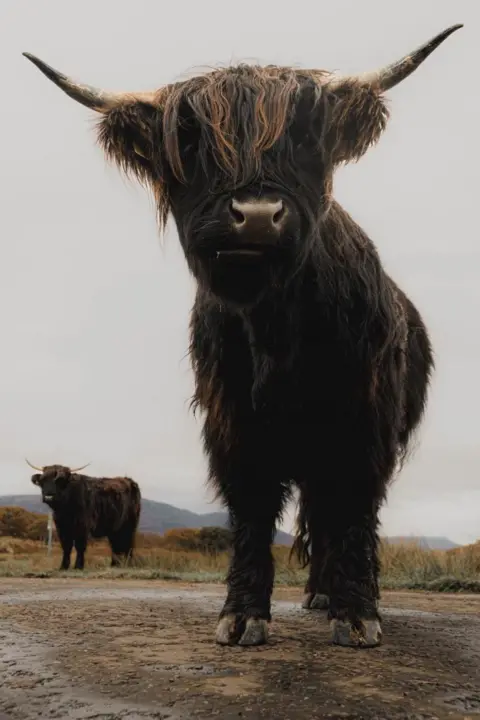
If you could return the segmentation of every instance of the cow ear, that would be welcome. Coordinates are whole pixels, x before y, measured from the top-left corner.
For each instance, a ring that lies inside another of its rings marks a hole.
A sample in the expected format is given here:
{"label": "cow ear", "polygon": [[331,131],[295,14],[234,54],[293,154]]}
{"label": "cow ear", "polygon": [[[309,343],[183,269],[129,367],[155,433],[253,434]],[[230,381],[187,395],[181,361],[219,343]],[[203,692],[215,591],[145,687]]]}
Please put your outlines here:
{"label": "cow ear", "polygon": [[40,480],[42,476],[39,474],[34,474],[33,476],[32,474],[31,481],[32,483],[37,486],[40,486]]}
{"label": "cow ear", "polygon": [[370,86],[355,79],[349,79],[332,91],[330,97],[330,113],[326,141],[333,165],[358,161],[370,147],[376,144],[386,127],[389,117],[389,112],[384,98]]}
{"label": "cow ear", "polygon": [[144,179],[152,172],[154,160],[154,140],[155,128],[161,126],[161,112],[158,107],[148,103],[139,101],[131,101],[119,105],[101,117],[97,127],[98,141],[108,159],[114,162],[126,173],[132,173]]}

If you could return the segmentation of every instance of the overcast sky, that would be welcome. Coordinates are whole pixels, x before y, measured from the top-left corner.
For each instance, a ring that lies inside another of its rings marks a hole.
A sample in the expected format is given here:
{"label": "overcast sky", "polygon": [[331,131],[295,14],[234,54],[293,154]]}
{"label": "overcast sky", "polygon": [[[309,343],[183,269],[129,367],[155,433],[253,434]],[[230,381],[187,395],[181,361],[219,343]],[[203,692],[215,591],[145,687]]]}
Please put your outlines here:
{"label": "overcast sky", "polygon": [[130,474],[140,482],[144,496],[198,511],[213,509],[204,481],[206,467],[199,438],[200,426],[188,410],[193,380],[186,352],[188,319],[194,288],[172,225],[162,243],[158,236],[152,202],[146,192],[121,178],[116,169],[108,167],[94,141],[92,113],[70,100],[20,55],[27,50],[84,82],[114,90],[155,88],[197,67],[247,60],[354,72],[365,71],[399,58],[449,25],[462,21],[466,25],[443,44],[412,77],[390,93],[392,120],[379,145],[357,164],[337,173],[336,197],[373,238],[389,271],[419,307],[431,331],[438,364],[418,450],[393,487],[382,516],[388,534],[441,534],[463,543],[480,537],[480,448],[479,444],[480,364],[480,240],[478,235],[480,98],[477,90],[480,61],[480,6],[471,0],[404,0],[397,4],[376,0],[337,0],[327,3],[309,0],[227,3],[222,0],[182,3],[161,3],[156,0],[85,0],[81,3],[17,1],[0,3],[2,110],[0,298],[2,344],[0,382],[0,494],[34,492],[24,455],[39,465],[57,462],[76,466],[92,460],[92,474]]}

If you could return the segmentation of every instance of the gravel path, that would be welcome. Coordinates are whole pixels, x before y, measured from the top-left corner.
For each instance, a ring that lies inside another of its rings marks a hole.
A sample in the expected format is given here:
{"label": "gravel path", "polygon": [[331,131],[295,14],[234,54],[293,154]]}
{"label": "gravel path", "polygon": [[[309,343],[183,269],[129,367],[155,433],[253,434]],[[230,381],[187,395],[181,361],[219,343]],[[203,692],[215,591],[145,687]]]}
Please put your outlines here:
{"label": "gravel path", "polygon": [[330,646],[325,614],[300,610],[300,590],[278,589],[275,593],[270,645],[260,648],[221,648],[213,643],[214,624],[225,592],[224,587],[148,581],[93,581],[81,578],[60,580],[0,580],[0,720],[40,720],[47,717],[68,720],[154,720],[197,718],[296,720],[332,719],[456,720],[480,717],[480,597],[386,592],[383,599],[384,643],[379,649],[358,651]]}

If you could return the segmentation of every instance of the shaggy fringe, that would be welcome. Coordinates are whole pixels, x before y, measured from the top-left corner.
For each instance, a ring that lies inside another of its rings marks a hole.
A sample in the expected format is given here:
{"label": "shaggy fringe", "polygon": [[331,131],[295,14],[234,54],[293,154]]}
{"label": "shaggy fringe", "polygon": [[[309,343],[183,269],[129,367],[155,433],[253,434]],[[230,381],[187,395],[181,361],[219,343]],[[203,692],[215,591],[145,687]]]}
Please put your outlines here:
{"label": "shaggy fringe", "polygon": [[219,185],[238,187],[255,177],[261,167],[262,156],[276,146],[287,129],[302,91],[308,85],[317,88],[317,100],[322,96],[330,107],[328,123],[321,143],[331,166],[358,160],[379,138],[386,126],[389,115],[384,99],[368,86],[355,79],[348,80],[334,91],[328,89],[327,83],[330,73],[324,70],[300,70],[289,67],[241,65],[219,69],[161,88],[155,95],[155,105],[131,98],[101,118],[97,127],[98,142],[108,159],[116,164],[122,172],[133,177],[145,186],[152,186],[156,200],[160,229],[164,229],[171,208],[166,171],[172,173],[179,182],[186,182],[181,136],[193,117],[199,130],[197,156],[204,169],[212,157],[219,171]]}

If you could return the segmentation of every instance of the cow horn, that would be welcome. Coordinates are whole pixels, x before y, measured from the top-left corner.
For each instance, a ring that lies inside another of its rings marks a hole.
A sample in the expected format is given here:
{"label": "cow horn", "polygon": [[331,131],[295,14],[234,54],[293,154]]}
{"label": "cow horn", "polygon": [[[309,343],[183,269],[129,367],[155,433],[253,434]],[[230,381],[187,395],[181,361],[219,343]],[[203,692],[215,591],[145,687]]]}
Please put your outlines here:
{"label": "cow horn", "polygon": [[70,471],[72,474],[84,469],[92,463],[90,462],[82,466],[75,468],[70,468]]}
{"label": "cow horn", "polygon": [[127,99],[133,100],[137,99],[147,103],[154,101],[155,94],[151,92],[130,93],[111,93],[91,86],[78,83],[50,66],[46,63],[30,53],[24,52],[23,55],[35,65],[43,74],[72,98],[81,104],[100,113],[105,113]]}
{"label": "cow horn", "polygon": [[31,463],[30,462],[26,457],[25,459],[26,463],[33,469],[42,473],[43,473],[43,468],[39,467],[36,466]]}
{"label": "cow horn", "polygon": [[[371,72],[356,76],[356,80],[368,85],[379,92],[385,92],[397,85],[416,70],[430,54],[454,32],[463,27],[463,24],[456,24],[446,29],[432,38],[427,42],[422,45],[413,52],[405,56],[400,60],[387,66],[379,71]],[[328,83],[328,87],[334,88],[343,83],[348,78],[337,78]]]}

